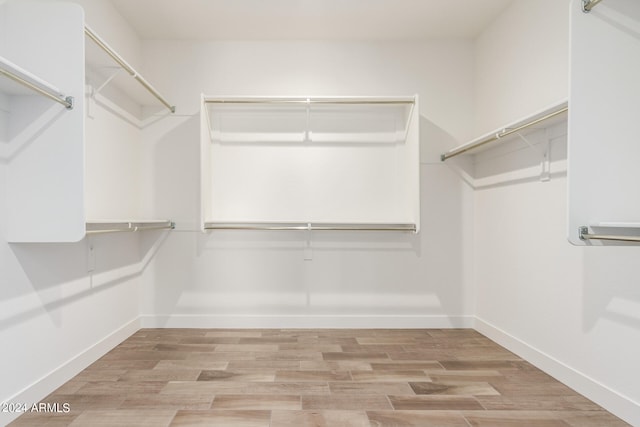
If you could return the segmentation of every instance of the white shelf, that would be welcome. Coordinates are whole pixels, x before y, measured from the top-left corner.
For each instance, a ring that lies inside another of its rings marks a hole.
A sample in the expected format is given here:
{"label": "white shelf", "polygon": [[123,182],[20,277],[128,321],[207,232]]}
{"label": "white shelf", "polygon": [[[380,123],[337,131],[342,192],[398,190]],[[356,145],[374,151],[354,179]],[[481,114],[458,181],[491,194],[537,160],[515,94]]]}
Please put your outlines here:
{"label": "white shelf", "polygon": [[[140,144],[131,144],[141,138],[141,129],[123,119],[106,106],[96,107],[90,120],[86,120],[85,75],[85,46],[92,43],[84,38],[84,13],[80,6],[72,3],[12,0],[0,3],[0,22],[4,23],[0,36],[0,68],[28,83],[29,89],[11,80],[0,77],[0,95],[2,106],[0,121],[1,157],[6,164],[7,222],[7,241],[16,243],[39,242],[78,242],[88,234],[121,231],[136,231],[174,228],[170,220],[147,220],[115,219],[87,221],[87,218],[137,218],[142,208],[140,200],[144,190],[138,187],[139,165],[142,155]],[[74,108],[68,111],[39,96],[31,96],[33,87],[60,102],[69,95],[74,97]],[[64,94],[50,82],[55,82],[70,93]],[[135,86],[143,87],[146,80],[138,79]]]}
{"label": "white shelf", "polygon": [[486,133],[479,137],[452,149],[441,155],[441,160],[444,161],[457,155],[468,154],[476,153],[489,148],[499,142],[507,142],[518,138],[518,133],[522,135],[538,130],[547,128],[567,119],[568,111],[568,100],[561,101],[520,119]]}
{"label": "white shelf", "polygon": [[593,229],[597,235],[606,235],[609,245],[627,245],[630,237],[640,239],[640,200],[637,187],[640,176],[638,161],[640,157],[640,123],[638,119],[638,101],[640,97],[640,82],[637,77],[640,71],[640,2],[602,2],[590,13],[584,14],[579,1],[572,4],[570,12],[570,47],[571,55],[569,89],[571,107],[569,122],[567,193],[568,199],[568,240],[575,245],[584,245],[595,239],[581,239],[584,227]]}
{"label": "white shelf", "polygon": [[85,26],[85,34],[90,41],[85,44],[85,62],[91,78],[100,78],[99,89],[104,85],[113,85],[118,88],[121,93],[125,94],[140,106],[147,105],[154,105],[159,102],[174,114],[176,108],[162,95],[136,70],[104,40],[89,27]]}
{"label": "white shelf", "polygon": [[210,137],[212,142],[228,143],[274,143],[363,144],[390,144],[401,143],[405,141],[415,101],[415,97],[295,97],[291,98],[273,97],[235,97],[223,98],[205,97],[203,101],[206,107]]}

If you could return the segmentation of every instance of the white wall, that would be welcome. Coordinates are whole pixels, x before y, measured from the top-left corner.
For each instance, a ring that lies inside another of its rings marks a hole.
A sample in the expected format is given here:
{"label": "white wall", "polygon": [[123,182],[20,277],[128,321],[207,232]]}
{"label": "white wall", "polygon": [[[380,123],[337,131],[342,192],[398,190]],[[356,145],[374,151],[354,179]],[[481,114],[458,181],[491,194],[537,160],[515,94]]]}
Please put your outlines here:
{"label": "white wall", "polygon": [[[178,114],[145,129],[145,143],[155,148],[156,208],[176,221],[177,227],[154,260],[154,275],[147,278],[143,314],[148,325],[234,326],[407,326],[468,325],[472,299],[469,276],[468,239],[471,222],[471,191],[437,157],[451,142],[447,132],[461,139],[468,136],[473,97],[472,78],[472,42],[393,43],[339,42],[192,42],[150,41],[144,43],[145,68],[157,86],[171,88],[166,97],[176,99]],[[312,260],[305,260],[305,234],[266,232],[213,232],[207,235],[191,231],[200,228],[196,222],[199,212],[198,189],[199,93],[215,96],[256,95],[274,96],[371,95],[420,95],[423,162],[421,169],[422,201],[422,230],[420,234],[330,233],[312,235]]]}
{"label": "white wall", "polygon": [[[566,174],[557,169],[552,181],[544,183],[534,179],[515,182],[505,182],[475,191],[474,265],[477,306],[478,329],[527,358],[566,383],[633,424],[640,425],[640,386],[638,382],[636,361],[640,356],[640,281],[637,275],[637,261],[640,249],[633,247],[574,247],[566,241]],[[545,0],[541,1],[517,1],[476,41],[476,106],[478,135],[568,96],[568,33],[569,1]],[[552,144],[566,145],[566,140],[559,139]],[[486,170],[492,168],[490,163],[481,165]]]}
{"label": "white wall", "polygon": [[533,2],[516,0],[513,4],[478,37],[475,44],[475,97],[474,122],[477,136],[528,115],[568,96],[568,0],[541,0]]}

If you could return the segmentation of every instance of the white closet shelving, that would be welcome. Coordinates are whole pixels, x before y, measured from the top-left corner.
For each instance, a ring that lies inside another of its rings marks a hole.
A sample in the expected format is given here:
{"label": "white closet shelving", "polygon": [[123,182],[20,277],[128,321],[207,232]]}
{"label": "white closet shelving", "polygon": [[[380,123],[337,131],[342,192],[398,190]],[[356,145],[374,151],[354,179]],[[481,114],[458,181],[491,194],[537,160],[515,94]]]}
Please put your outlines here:
{"label": "white closet shelving", "polygon": [[6,96],[11,96],[28,95],[36,93],[62,105],[68,109],[73,109],[73,97],[67,96],[58,88],[27,71],[3,57],[0,56],[0,77],[5,77],[0,80],[0,92]]}
{"label": "white closet shelving", "polygon": [[638,194],[640,146],[639,102],[640,94],[640,2],[627,2],[619,0],[610,0],[601,2],[591,1],[591,13],[584,13],[582,1],[572,1],[570,28],[571,61],[570,68],[570,101],[572,106],[569,120],[568,211],[568,239],[572,244],[594,246],[639,244],[640,240],[640,198]]}
{"label": "white closet shelving", "polygon": [[[169,220],[146,219],[138,207],[125,206],[104,210],[104,206],[117,206],[135,199],[136,195],[122,196],[131,192],[132,183],[118,183],[117,176],[131,174],[123,169],[138,170],[137,166],[120,159],[119,153],[109,152],[111,146],[101,147],[104,162],[86,154],[105,140],[93,141],[98,136],[107,134],[117,127],[113,117],[99,125],[84,126],[87,101],[85,97],[85,27],[83,11],[77,4],[24,0],[10,0],[0,4],[0,19],[3,23],[0,39],[0,74],[0,159],[7,167],[7,240],[11,242],[74,242],[99,231],[135,231],[173,227]],[[116,128],[117,138],[128,136],[127,144],[134,145],[140,142],[140,129],[129,129],[120,133]],[[135,78],[148,91],[151,87],[143,78]],[[108,163],[114,159],[114,164],[106,167],[99,163]],[[101,182],[101,188],[95,187],[94,182]],[[94,218],[116,218],[98,221]],[[124,159],[140,157],[128,155]],[[100,119],[109,115],[100,113]]]}
{"label": "white closet shelving", "polygon": [[494,148],[498,143],[508,143],[537,130],[545,129],[567,119],[568,105],[567,100],[563,100],[548,107],[494,130],[446,152],[441,155],[441,160],[445,161],[455,156],[476,154],[484,149]]}
{"label": "white closet shelving", "polygon": [[176,108],[138,71],[128,62],[98,34],[85,24],[84,32],[89,42],[85,45],[86,66],[87,74],[103,80],[98,87],[93,86],[90,95],[95,96],[103,89],[110,85],[116,86],[120,92],[124,93],[138,105],[152,105],[156,103],[160,103],[173,114]]}
{"label": "white closet shelving", "polygon": [[87,103],[90,107],[87,115],[86,164],[86,235],[113,232],[132,232],[174,228],[171,220],[150,218],[141,215],[140,195],[153,190],[143,186],[140,174],[142,158],[146,155],[141,146],[141,130],[146,116],[142,107],[149,107],[158,115],[158,107],[171,113],[175,112],[175,107],[102,37],[85,24],[85,61],[86,81],[88,86]]}
{"label": "white closet shelving", "polygon": [[202,230],[415,231],[419,230],[419,118],[417,97],[216,97],[202,96],[201,176],[202,201],[201,220]]}

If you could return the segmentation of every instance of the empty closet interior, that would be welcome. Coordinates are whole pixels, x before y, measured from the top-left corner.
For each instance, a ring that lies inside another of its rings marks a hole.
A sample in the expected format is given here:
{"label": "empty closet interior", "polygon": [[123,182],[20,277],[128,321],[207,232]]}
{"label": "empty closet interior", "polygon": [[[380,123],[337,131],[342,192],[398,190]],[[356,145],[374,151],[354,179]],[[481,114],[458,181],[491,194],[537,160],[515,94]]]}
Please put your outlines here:
{"label": "empty closet interior", "polygon": [[[0,383],[0,401],[36,401],[141,328],[472,328],[501,344],[629,422],[640,424],[640,388],[630,375],[640,354],[640,285],[636,267],[640,249],[640,200],[636,189],[640,106],[640,7],[629,0],[487,0],[483,10],[455,11],[442,0],[377,2],[387,17],[368,4],[355,28],[357,13],[334,2],[304,7],[294,0],[276,1],[280,15],[253,0],[236,7],[213,1],[197,16],[186,12],[199,2],[167,2],[111,0],[0,1],[0,271],[0,337],[11,344],[0,359],[10,370]],[[344,12],[343,21],[328,18],[336,11]],[[307,22],[293,31],[289,22]]]}

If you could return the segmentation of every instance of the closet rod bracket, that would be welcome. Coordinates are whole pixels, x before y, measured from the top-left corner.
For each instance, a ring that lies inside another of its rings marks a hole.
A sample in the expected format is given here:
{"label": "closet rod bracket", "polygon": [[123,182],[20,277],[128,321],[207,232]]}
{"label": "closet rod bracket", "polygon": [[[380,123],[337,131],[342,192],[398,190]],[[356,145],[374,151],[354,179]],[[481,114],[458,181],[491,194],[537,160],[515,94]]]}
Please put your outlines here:
{"label": "closet rod bracket", "polygon": [[585,13],[589,13],[595,5],[597,5],[601,1],[603,0],[582,0],[582,11]]}
{"label": "closet rod bracket", "polygon": [[72,96],[66,96],[65,99],[66,105],[66,109],[71,110],[74,108],[74,97]]}
{"label": "closet rod bracket", "polygon": [[579,233],[579,238],[581,241],[594,240],[617,241],[627,242],[640,243],[640,236],[620,235],[591,234],[590,234],[587,226],[581,226],[578,231]]}
{"label": "closet rod bracket", "polygon": [[585,226],[581,226],[580,228],[579,226],[579,239],[583,241],[584,241],[588,240],[589,239],[585,236],[589,234],[588,229],[589,228]]}

